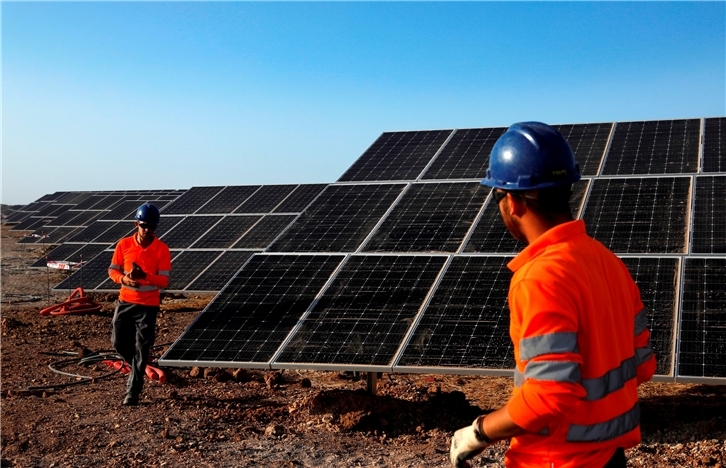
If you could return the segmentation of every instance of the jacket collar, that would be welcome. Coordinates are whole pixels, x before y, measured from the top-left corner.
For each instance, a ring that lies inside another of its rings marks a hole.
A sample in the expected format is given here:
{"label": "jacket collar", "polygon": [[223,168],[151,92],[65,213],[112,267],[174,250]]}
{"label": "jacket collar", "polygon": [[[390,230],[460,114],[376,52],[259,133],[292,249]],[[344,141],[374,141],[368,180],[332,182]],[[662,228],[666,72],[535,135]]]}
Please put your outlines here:
{"label": "jacket collar", "polygon": [[539,255],[548,247],[554,244],[560,243],[573,236],[586,234],[585,228],[585,224],[583,220],[576,220],[558,225],[552,228],[543,234],[523,250],[512,260],[507,265],[510,270],[515,272],[532,259]]}

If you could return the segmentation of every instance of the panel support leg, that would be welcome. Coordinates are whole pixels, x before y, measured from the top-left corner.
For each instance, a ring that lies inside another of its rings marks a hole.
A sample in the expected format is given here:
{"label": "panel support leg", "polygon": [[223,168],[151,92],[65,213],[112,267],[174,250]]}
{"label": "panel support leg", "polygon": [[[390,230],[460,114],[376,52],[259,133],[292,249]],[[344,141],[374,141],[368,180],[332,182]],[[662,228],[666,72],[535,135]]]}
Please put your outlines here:
{"label": "panel support leg", "polygon": [[367,390],[370,394],[375,396],[377,393],[377,385],[378,379],[382,377],[382,373],[372,372],[367,372]]}

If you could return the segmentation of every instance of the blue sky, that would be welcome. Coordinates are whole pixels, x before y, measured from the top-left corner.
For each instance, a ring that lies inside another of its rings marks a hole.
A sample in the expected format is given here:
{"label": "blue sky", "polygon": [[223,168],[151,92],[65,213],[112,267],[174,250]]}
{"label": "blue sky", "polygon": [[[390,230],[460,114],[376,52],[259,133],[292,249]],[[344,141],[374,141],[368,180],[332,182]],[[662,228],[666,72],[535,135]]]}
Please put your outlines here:
{"label": "blue sky", "polygon": [[726,115],[726,3],[722,2],[402,2],[291,2],[168,2],[2,2],[2,204],[25,204],[54,191],[146,189],[185,189],[195,186],[334,182],[383,131],[506,126],[516,121],[539,120],[554,124],[713,117]]}

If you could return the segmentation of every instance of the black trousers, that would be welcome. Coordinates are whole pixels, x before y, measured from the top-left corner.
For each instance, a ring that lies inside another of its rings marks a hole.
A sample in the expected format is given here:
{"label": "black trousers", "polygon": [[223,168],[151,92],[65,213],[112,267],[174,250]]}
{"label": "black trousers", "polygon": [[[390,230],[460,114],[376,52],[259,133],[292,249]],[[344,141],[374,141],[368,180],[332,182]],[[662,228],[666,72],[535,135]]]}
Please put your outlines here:
{"label": "black trousers", "polygon": [[614,454],[608,462],[603,468],[625,468],[627,463],[625,455],[624,449],[618,448]]}
{"label": "black trousers", "polygon": [[138,397],[142,390],[144,377],[149,355],[149,351],[155,340],[155,328],[157,315],[160,310],[159,306],[150,306],[118,301],[115,310],[112,322],[112,330],[111,341],[115,350],[130,366],[131,370],[127,384],[126,393]]}

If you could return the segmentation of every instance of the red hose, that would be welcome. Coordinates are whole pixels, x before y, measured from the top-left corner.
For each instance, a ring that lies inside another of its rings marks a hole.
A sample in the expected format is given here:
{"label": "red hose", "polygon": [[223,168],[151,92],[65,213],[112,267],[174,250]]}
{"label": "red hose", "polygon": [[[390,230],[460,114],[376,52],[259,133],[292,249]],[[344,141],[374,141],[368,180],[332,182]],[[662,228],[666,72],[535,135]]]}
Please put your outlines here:
{"label": "red hose", "polygon": [[[146,365],[146,376],[153,380],[157,380],[161,383],[166,383],[166,376],[164,372],[160,369],[150,365]],[[129,364],[120,360],[104,360],[103,363],[110,367],[111,367],[124,373],[130,373],[130,368]]]}
{"label": "red hose", "polygon": [[85,295],[83,288],[79,287],[72,292],[67,301],[51,306],[40,311],[40,315],[60,315],[83,314],[98,312],[101,310],[102,306],[94,301],[89,297]]}

